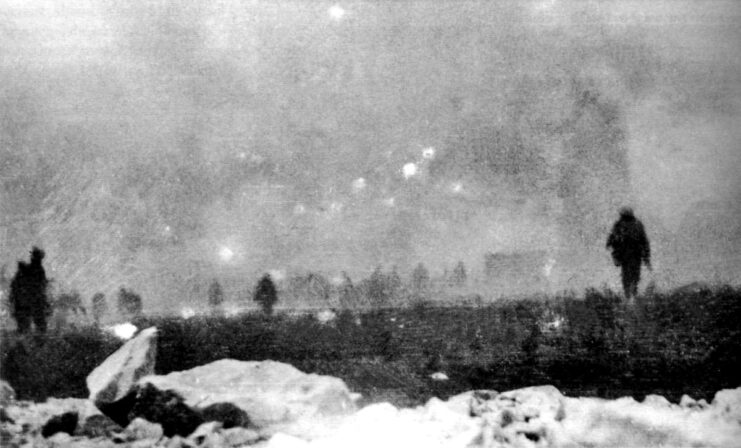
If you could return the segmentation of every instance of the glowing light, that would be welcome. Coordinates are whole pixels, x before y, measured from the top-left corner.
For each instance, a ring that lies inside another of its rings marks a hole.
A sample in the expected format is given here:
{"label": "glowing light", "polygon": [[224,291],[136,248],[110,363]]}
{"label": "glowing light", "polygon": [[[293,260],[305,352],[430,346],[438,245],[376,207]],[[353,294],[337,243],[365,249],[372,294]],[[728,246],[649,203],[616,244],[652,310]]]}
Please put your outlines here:
{"label": "glowing light", "polygon": [[118,324],[107,327],[106,330],[108,331],[118,338],[123,340],[127,340],[132,338],[138,329],[136,326],[128,322],[124,323]]}
{"label": "glowing light", "polygon": [[336,20],[334,21],[339,21],[343,19],[346,13],[346,11],[341,6],[337,5],[334,5],[329,8],[327,12],[331,19]]}
{"label": "glowing light", "polygon": [[355,179],[352,183],[353,192],[358,193],[363,190],[364,190],[367,184],[365,179],[361,177],[357,179]]}
{"label": "glowing light", "polygon": [[302,204],[297,204],[294,208],[294,214],[299,215],[301,215],[305,213],[306,211],[306,209],[304,205]]}
{"label": "glowing light", "polygon": [[393,197],[389,198],[384,200],[384,204],[389,207],[394,207],[395,205],[395,198]]}
{"label": "glowing light", "polygon": [[422,155],[424,159],[426,159],[430,160],[434,158],[436,152],[435,148],[431,147],[428,147],[423,150]]}
{"label": "glowing light", "polygon": [[196,313],[193,309],[189,307],[184,307],[186,308],[181,309],[180,313],[182,318],[187,319],[194,317]]}
{"label": "glowing light", "polygon": [[452,190],[454,193],[458,193],[462,192],[463,188],[463,186],[461,182],[456,182],[451,186]]}
{"label": "glowing light", "polygon": [[232,260],[234,256],[234,252],[229,248],[224,246],[220,249],[219,254],[219,256],[223,262],[228,262]]}
{"label": "glowing light", "polygon": [[414,163],[409,163],[405,164],[402,168],[402,172],[406,180],[414,176],[418,173],[418,166]]}
{"label": "glowing light", "polygon": [[331,310],[327,309],[318,312],[315,316],[318,322],[325,325],[330,323],[334,321],[337,317],[336,313]]}
{"label": "glowing light", "polygon": [[449,377],[443,372],[435,372],[429,376],[432,380],[439,381],[445,381],[449,380]]}
{"label": "glowing light", "polygon": [[241,152],[238,156],[239,159],[244,160],[247,158],[247,154],[245,152]]}

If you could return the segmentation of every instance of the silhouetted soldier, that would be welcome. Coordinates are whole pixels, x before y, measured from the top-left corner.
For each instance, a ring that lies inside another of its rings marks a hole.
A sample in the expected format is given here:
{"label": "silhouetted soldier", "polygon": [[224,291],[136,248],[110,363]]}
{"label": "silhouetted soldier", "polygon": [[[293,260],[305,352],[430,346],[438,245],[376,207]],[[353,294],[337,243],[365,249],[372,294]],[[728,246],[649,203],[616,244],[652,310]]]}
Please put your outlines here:
{"label": "silhouetted soldier", "polygon": [[651,270],[650,257],[650,246],[642,223],[635,217],[631,208],[625,207],[620,210],[620,218],[614,225],[612,231],[607,240],[606,248],[611,249],[614,263],[622,268],[622,282],[626,298],[636,297],[640,280],[641,262],[645,263],[648,269]]}
{"label": "silhouetted soldier", "polygon": [[277,293],[276,288],[269,274],[265,274],[260,280],[257,285],[252,299],[259,304],[263,310],[264,313],[269,316],[272,315],[274,305],[277,301]]}
{"label": "silhouetted soldier", "polygon": [[37,330],[42,333],[46,331],[47,325],[47,319],[51,310],[47,295],[48,281],[42,263],[45,254],[43,250],[33,246],[31,253],[31,262],[28,264],[24,262],[18,262],[18,269],[12,281],[11,280],[9,299],[13,316],[16,320],[19,333],[26,333],[29,329],[32,318]]}

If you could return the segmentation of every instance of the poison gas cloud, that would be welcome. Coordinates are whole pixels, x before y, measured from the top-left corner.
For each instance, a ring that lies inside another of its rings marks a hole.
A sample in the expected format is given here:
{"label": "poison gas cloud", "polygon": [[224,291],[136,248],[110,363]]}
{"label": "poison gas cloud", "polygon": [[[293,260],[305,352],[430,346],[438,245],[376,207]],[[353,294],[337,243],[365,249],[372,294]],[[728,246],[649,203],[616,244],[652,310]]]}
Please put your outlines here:
{"label": "poison gas cloud", "polygon": [[[44,245],[51,274],[61,285],[89,294],[127,285],[150,298],[146,306],[163,307],[197,294],[213,275],[231,275],[250,280],[266,270],[314,269],[366,273],[379,263],[407,269],[423,259],[434,271],[463,259],[473,270],[480,267],[485,251],[568,250],[553,270],[567,273],[607,263],[602,242],[619,204],[633,204],[679,282],[690,277],[681,250],[702,251],[718,266],[738,266],[715,247],[739,248],[738,208],[723,206],[740,198],[738,176],[739,61],[730,43],[739,41],[737,4],[715,2],[712,11],[695,2],[502,2],[332,3],[208,2],[107,2],[41,3],[4,1],[2,30],[0,160],[3,262],[12,263],[34,244]],[[708,218],[717,229],[697,244],[687,237]],[[584,283],[599,284],[602,272],[589,272]],[[691,218],[700,200],[705,204],[700,218]]]}

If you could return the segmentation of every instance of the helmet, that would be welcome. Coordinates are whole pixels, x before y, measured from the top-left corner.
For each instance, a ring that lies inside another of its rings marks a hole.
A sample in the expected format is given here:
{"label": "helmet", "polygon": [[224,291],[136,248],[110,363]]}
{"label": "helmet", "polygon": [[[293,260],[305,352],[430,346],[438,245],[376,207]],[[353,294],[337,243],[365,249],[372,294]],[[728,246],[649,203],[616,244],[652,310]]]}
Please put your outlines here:
{"label": "helmet", "polygon": [[37,259],[42,260],[45,256],[45,252],[41,249],[35,246],[34,245],[31,252],[31,257],[33,261],[33,259]]}
{"label": "helmet", "polygon": [[634,213],[632,208],[627,206],[620,208],[619,213],[621,217],[629,218],[630,217],[634,217]]}

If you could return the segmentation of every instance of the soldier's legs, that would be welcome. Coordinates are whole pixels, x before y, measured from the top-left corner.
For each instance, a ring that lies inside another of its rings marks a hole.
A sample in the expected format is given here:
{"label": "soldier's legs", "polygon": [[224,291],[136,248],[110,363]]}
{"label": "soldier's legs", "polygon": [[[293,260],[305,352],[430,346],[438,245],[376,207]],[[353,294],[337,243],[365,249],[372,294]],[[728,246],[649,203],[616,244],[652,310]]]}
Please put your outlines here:
{"label": "soldier's legs", "polygon": [[622,268],[622,281],[624,292],[626,298],[631,298],[636,296],[638,291],[638,286],[640,279],[640,270],[641,268],[640,261],[634,262],[623,263]]}
{"label": "soldier's legs", "polygon": [[26,333],[29,331],[31,322],[31,317],[25,313],[21,313],[15,317],[17,325],[17,331],[20,333]]}
{"label": "soldier's legs", "polygon": [[35,315],[34,316],[34,324],[36,328],[37,331],[41,333],[45,333],[47,329],[47,319],[45,315],[40,313]]}

